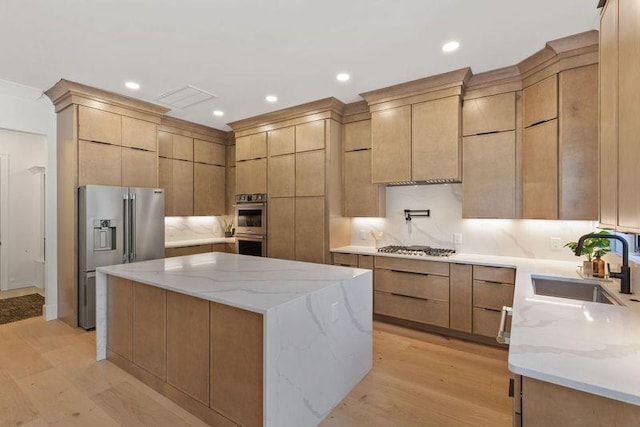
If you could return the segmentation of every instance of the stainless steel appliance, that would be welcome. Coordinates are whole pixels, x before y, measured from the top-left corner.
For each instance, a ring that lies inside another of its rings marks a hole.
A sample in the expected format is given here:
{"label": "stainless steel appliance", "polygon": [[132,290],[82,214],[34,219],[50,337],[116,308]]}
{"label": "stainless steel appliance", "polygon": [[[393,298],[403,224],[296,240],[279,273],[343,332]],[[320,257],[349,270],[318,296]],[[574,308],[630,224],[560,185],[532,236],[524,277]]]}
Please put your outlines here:
{"label": "stainless steel appliance", "polygon": [[381,253],[387,253],[405,255],[422,256],[445,257],[449,257],[455,254],[455,250],[443,248],[434,248],[427,246],[409,246],[389,245],[391,246],[380,247],[377,251]]}
{"label": "stainless steel appliance", "polygon": [[99,267],[130,262],[164,258],[164,190],[160,189],[86,185],[79,188],[79,221],[78,300],[79,326],[88,329],[95,328],[95,270]]}
{"label": "stainless steel appliance", "polygon": [[241,194],[236,196],[236,203],[235,208],[236,216],[235,220],[236,226],[236,253],[257,256],[267,256],[267,194]]}

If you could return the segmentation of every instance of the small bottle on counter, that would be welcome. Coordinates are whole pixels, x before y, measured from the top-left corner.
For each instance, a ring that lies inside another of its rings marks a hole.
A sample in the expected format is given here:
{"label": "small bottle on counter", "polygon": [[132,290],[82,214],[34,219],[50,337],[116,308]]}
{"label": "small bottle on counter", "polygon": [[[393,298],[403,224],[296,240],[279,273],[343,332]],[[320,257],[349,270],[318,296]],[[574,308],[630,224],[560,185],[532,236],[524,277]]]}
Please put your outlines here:
{"label": "small bottle on counter", "polygon": [[594,258],[592,263],[593,267],[593,271],[592,273],[593,277],[604,278],[605,272],[605,264],[604,260],[601,259],[600,251],[597,251]]}

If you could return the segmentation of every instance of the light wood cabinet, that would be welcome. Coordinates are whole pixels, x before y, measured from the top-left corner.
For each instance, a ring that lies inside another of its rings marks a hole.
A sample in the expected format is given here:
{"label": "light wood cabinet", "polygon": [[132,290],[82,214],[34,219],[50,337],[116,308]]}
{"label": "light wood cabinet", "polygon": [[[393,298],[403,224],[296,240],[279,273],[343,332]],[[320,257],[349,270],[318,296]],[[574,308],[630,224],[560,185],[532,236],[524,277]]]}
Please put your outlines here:
{"label": "light wood cabinet", "polygon": [[[515,271],[513,268],[481,266],[477,265],[473,267],[473,309],[472,330],[474,334],[494,338],[496,337],[501,317],[501,311],[503,306],[513,307],[513,303],[515,276]],[[507,324],[507,331],[510,327],[510,317]]]}
{"label": "light wood cabinet", "polygon": [[472,265],[462,264],[450,264],[450,328],[468,333],[472,333],[472,291],[473,287],[472,272],[473,268]]}
{"label": "light wood cabinet", "polygon": [[514,91],[502,94],[480,97],[472,99],[465,99],[462,111],[463,117],[463,135],[468,136],[484,134],[494,132],[510,131],[515,130],[516,124],[516,95]]}
{"label": "light wood cabinet", "polygon": [[420,298],[430,300],[449,301],[449,278],[445,276],[404,272],[382,269],[377,269],[375,273],[374,290],[402,296]]}
{"label": "light wood cabinet", "polygon": [[600,180],[599,189],[599,222],[601,227],[612,228],[617,227],[618,185],[618,63],[618,0],[607,0],[601,17],[600,28],[599,70],[600,74],[599,83],[600,110],[599,124],[600,137],[599,154],[599,176]]}
{"label": "light wood cabinet", "polygon": [[320,263],[324,263],[326,255],[325,238],[325,201],[324,197],[295,197],[295,259],[299,261]]}
{"label": "light wood cabinet", "polygon": [[291,126],[267,132],[268,150],[269,156],[278,156],[286,154],[290,154],[295,152],[295,144],[296,126]]}
{"label": "light wood cabinet", "polygon": [[236,138],[236,161],[250,160],[255,159],[267,157],[267,136],[266,131],[254,134]]}
{"label": "light wood cabinet", "polygon": [[333,260],[332,261],[333,265],[345,266],[349,267],[358,268],[358,255],[349,253],[333,253],[332,256]]}
{"label": "light wood cabinet", "polygon": [[133,361],[133,286],[130,280],[120,278],[111,276],[107,276],[107,348],[111,351],[130,361]]}
{"label": "light wood cabinet", "polygon": [[372,183],[387,183],[407,181],[411,181],[411,105],[371,112],[372,174]]}
{"label": "light wood cabinet", "polygon": [[211,252],[218,251],[222,252],[219,247],[214,250],[214,246],[219,246],[216,244],[204,244],[206,245],[185,246],[179,247],[165,248],[165,257],[167,258],[172,257],[192,255]]}
{"label": "light wood cabinet", "polygon": [[375,263],[377,269],[385,269],[397,271],[444,276],[450,276],[449,263],[436,261],[416,260],[400,258],[381,257],[377,257]]}
{"label": "light wood cabinet", "polygon": [[102,143],[114,145],[121,145],[122,139],[122,124],[120,115],[98,109],[82,106],[78,106],[78,138],[82,140]]}
{"label": "light wood cabinet", "polygon": [[296,236],[295,222],[296,218],[295,213],[295,198],[291,197],[282,198],[278,197],[274,197],[269,199],[268,208],[268,257],[291,260],[296,260],[295,243],[295,234]]}
{"label": "light wood cabinet", "polygon": [[240,161],[236,163],[236,191],[238,194],[261,193],[266,193],[267,189],[267,159],[260,159]]}
{"label": "light wood cabinet", "polygon": [[168,158],[173,158],[173,136],[171,133],[163,131],[158,131],[158,156]]}
{"label": "light wood cabinet", "polygon": [[221,166],[217,166],[206,164],[195,163],[193,166],[194,174],[194,178],[193,182],[194,186],[193,193],[194,215],[199,216],[225,215],[225,168]]}
{"label": "light wood cabinet", "polygon": [[182,135],[172,134],[173,150],[173,154],[172,158],[180,160],[193,161],[193,153],[194,155],[193,146],[193,138],[187,137]]}
{"label": "light wood cabinet", "polygon": [[524,129],[522,148],[522,218],[537,219],[558,219],[558,126],[557,119],[542,124]]}
{"label": "light wood cabinet", "polygon": [[523,104],[524,128],[554,119],[558,117],[558,79],[556,74],[551,76],[528,87],[523,90]]}
{"label": "light wood cabinet", "polygon": [[122,149],[120,146],[90,142],[80,140],[78,146],[78,185],[105,185],[120,186],[122,183]]}
{"label": "light wood cabinet", "polygon": [[473,307],[473,325],[472,332],[474,334],[491,338],[496,338],[501,319],[501,312],[497,310],[478,307]]}
{"label": "light wood cabinet", "polygon": [[412,116],[411,127],[412,131],[411,174],[413,181],[429,181],[441,179],[459,181],[461,177],[461,105],[459,96],[454,96],[412,105]]}
{"label": "light wood cabinet", "polygon": [[476,307],[501,311],[503,306],[511,306],[513,302],[514,290],[514,286],[510,284],[506,284],[495,282],[491,282],[478,280],[474,280],[473,287],[473,304]]}
{"label": "light wood cabinet", "polygon": [[296,196],[321,196],[325,194],[325,150],[311,151],[300,153],[296,153],[295,169],[296,175],[296,179],[295,192]]}
{"label": "light wood cabinet", "polygon": [[174,216],[189,216],[193,215],[194,187],[193,163],[188,161],[180,160],[172,160],[172,177],[173,183],[172,199],[173,205],[171,211]]}
{"label": "light wood cabinet", "polygon": [[351,151],[371,149],[371,120],[364,120],[343,124],[343,131],[344,134],[343,139],[344,151]]}
{"label": "light wood cabinet", "polygon": [[374,313],[397,318],[445,328],[449,328],[449,303],[442,301],[413,298],[384,292],[374,291]]}
{"label": "light wood cabinet", "polygon": [[302,152],[307,151],[320,150],[325,148],[325,120],[317,120],[295,126],[295,136],[296,152]]}
{"label": "light wood cabinet", "polygon": [[226,166],[226,154],[224,145],[212,142],[196,139],[194,139],[194,162],[220,166]]}
{"label": "light wood cabinet", "polygon": [[383,186],[371,183],[372,179],[371,172],[371,150],[363,150],[344,153],[344,216],[349,217],[384,217],[386,212],[386,190]]}
{"label": "light wood cabinet", "polygon": [[173,203],[174,186],[173,183],[173,164],[174,160],[166,158],[160,157],[158,159],[158,186],[164,190],[164,212],[165,216],[174,216]]}
{"label": "light wood cabinet", "polygon": [[516,218],[516,138],[515,131],[509,131],[485,135],[464,137],[463,142],[463,218]]}
{"label": "light wood cabinet", "polygon": [[358,267],[360,268],[373,270],[375,265],[375,257],[371,255],[358,255]]}
{"label": "light wood cabinet", "polygon": [[158,148],[158,144],[157,139],[158,137],[156,124],[149,122],[125,116],[122,116],[122,146],[137,148],[143,150],[156,152]]}
{"label": "light wood cabinet", "polygon": [[122,186],[155,188],[158,184],[158,158],[156,152],[147,151],[122,147]]}
{"label": "light wood cabinet", "polygon": [[227,215],[234,215],[234,208],[236,192],[236,167],[228,167],[226,174],[226,205]]}
{"label": "light wood cabinet", "polygon": [[290,154],[273,157],[269,157],[268,162],[268,184],[267,189],[270,198],[277,197],[293,197],[296,193],[296,154]]}
{"label": "light wood cabinet", "polygon": [[166,298],[167,290],[134,282],[133,287],[134,314],[133,319],[133,362],[161,379],[166,379]]}

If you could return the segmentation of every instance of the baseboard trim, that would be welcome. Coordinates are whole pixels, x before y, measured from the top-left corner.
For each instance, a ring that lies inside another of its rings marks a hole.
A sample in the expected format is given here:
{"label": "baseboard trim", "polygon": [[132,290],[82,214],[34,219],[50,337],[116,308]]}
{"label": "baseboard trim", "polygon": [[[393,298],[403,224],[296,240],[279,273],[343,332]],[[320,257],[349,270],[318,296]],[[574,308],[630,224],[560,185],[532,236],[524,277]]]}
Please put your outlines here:
{"label": "baseboard trim", "polygon": [[57,319],[57,304],[55,304],[45,305],[47,304],[43,305],[43,315],[45,320],[48,321]]}

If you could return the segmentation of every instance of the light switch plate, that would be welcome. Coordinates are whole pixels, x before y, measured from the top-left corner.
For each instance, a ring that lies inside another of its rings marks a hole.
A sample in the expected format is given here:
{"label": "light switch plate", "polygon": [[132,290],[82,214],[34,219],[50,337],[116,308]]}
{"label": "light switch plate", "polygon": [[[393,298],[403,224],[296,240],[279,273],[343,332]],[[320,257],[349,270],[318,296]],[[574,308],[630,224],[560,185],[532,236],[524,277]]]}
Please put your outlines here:
{"label": "light switch plate", "polygon": [[460,233],[454,233],[453,236],[454,244],[462,244],[462,234]]}
{"label": "light switch plate", "polygon": [[359,229],[360,239],[363,240],[367,240],[368,236],[369,233],[365,229],[361,229],[360,231]]}

